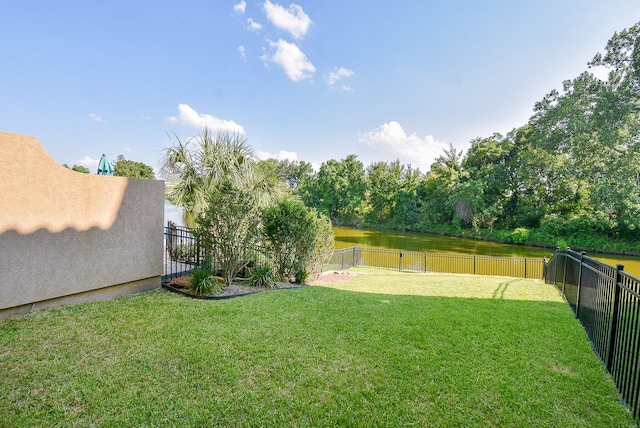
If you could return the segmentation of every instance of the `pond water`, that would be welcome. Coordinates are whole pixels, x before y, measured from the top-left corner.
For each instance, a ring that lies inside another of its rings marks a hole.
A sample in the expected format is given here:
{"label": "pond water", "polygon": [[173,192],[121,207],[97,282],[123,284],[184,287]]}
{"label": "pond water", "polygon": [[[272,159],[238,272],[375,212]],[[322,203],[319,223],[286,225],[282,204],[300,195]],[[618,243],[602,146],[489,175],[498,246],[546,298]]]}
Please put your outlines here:
{"label": "pond water", "polygon": [[[401,249],[409,251],[417,251],[447,253],[470,254],[493,256],[522,257],[539,258],[545,257],[549,260],[553,254],[554,249],[500,243],[413,232],[404,232],[388,230],[376,230],[342,227],[334,227],[335,241],[335,248],[340,249],[355,246],[392,249]],[[610,265],[623,264],[626,271],[640,278],[640,257],[625,256],[606,254],[586,253],[590,256]]]}

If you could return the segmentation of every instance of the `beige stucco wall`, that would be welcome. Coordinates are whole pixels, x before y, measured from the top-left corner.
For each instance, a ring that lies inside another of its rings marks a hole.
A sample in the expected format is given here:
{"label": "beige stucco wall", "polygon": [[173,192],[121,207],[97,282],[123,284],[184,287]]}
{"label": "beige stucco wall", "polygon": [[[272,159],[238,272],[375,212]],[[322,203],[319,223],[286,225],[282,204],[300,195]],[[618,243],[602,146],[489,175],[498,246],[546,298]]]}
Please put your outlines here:
{"label": "beige stucco wall", "polygon": [[43,306],[43,301],[64,303],[75,300],[70,297],[85,294],[93,299],[101,296],[100,289],[107,298],[118,294],[118,285],[125,293],[159,286],[163,268],[162,260],[163,244],[163,197],[164,185],[162,181],[82,174],[60,166],[46,152],[35,137],[0,132],[0,314],[15,313],[15,309]]}

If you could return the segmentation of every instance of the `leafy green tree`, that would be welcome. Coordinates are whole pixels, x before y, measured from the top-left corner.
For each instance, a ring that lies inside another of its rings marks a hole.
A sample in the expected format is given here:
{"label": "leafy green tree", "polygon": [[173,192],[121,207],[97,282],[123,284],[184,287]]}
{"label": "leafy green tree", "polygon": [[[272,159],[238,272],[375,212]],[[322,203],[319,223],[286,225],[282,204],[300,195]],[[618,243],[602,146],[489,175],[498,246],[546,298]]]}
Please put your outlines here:
{"label": "leafy green tree", "polygon": [[361,217],[362,206],[365,199],[365,172],[362,162],[358,161],[356,155],[351,154],[344,159],[337,161],[332,159],[322,164],[319,171],[313,178],[306,181],[300,193],[304,202],[309,206],[318,208],[322,212],[326,212],[334,224],[351,223],[357,223]]}
{"label": "leafy green tree", "polygon": [[[539,147],[537,132],[533,125],[528,124],[514,131],[512,138],[514,145],[512,153],[510,170],[511,186],[505,192],[507,196],[503,211],[498,211],[498,215],[502,216],[502,227],[513,228],[520,226],[531,227],[537,227],[548,209],[547,195],[554,186],[553,182],[557,169],[555,155]],[[495,205],[493,209],[499,209]]]}
{"label": "leafy green tree", "polygon": [[609,157],[611,174],[592,193],[592,197],[605,207],[604,211],[614,216],[618,224],[618,231],[640,235],[640,123],[638,119],[640,115],[640,22],[630,28],[614,34],[607,44],[604,54],[597,54],[589,66],[604,66],[610,70],[608,78],[603,84],[602,92],[594,109],[594,122],[605,148],[604,155]]}
{"label": "leafy green tree", "polygon": [[398,200],[398,195],[401,190],[405,167],[397,160],[393,162],[380,162],[372,163],[366,170],[366,188],[368,208],[365,218],[370,224],[388,224],[395,209],[396,204]]}
{"label": "leafy green tree", "polygon": [[[511,159],[515,151],[515,145],[510,138],[506,138],[499,134],[495,134],[488,138],[480,138],[473,140],[462,163],[462,167],[469,175],[469,179],[476,182],[482,196],[482,203],[476,203],[476,208],[482,208],[482,211],[490,207],[494,209],[485,212],[476,218],[476,222],[484,223],[485,217],[488,212],[505,213],[504,207],[508,204],[509,195],[513,194],[514,189],[513,182],[513,172]],[[503,222],[506,220],[503,213]]]}
{"label": "leafy green tree", "polygon": [[312,208],[307,208],[302,202],[293,200],[283,200],[265,209],[262,213],[262,225],[261,232],[265,244],[275,259],[275,268],[276,276],[285,281],[293,280],[298,283],[302,283],[309,277],[315,277],[320,273],[322,265],[332,254],[334,238],[329,219]]}
{"label": "leafy green tree", "polygon": [[418,195],[418,187],[422,181],[423,175],[419,169],[413,169],[409,166],[403,166],[403,172],[399,189],[395,198],[395,202],[390,215],[390,226],[405,230],[417,229],[422,209],[422,202]]}
{"label": "leafy green tree", "polygon": [[209,264],[215,269],[220,268],[227,285],[231,285],[238,274],[250,261],[249,253],[258,242],[259,209],[257,204],[252,200],[255,195],[248,190],[239,188],[229,180],[223,179],[218,185],[217,191],[209,194],[209,202],[204,210],[200,212],[196,218],[196,227],[193,232],[198,239],[210,259]]}
{"label": "leafy green tree", "polygon": [[310,178],[313,174],[313,169],[310,163],[303,161],[277,160],[273,158],[259,161],[258,165],[258,169],[268,176],[277,177],[277,179],[283,182],[286,187],[295,193],[299,188],[302,182]]}
{"label": "leafy green tree", "polygon": [[486,207],[484,203],[484,192],[483,183],[468,178],[459,183],[451,194],[448,201],[448,205],[454,207],[454,223],[460,223],[466,226],[472,225],[478,231],[480,219],[483,211]]}
{"label": "leafy green tree", "polygon": [[87,168],[83,166],[77,165],[72,165],[74,166],[70,168],[67,164],[63,164],[62,166],[68,169],[70,169],[74,171],[86,174],[90,174],[90,170]]}
{"label": "leafy green tree", "polygon": [[153,168],[143,163],[125,159],[123,155],[119,155],[114,165],[114,175],[123,177],[147,179],[155,179]]}
{"label": "leafy green tree", "polygon": [[279,176],[283,178],[287,186],[294,191],[298,189],[303,181],[309,179],[313,174],[313,168],[310,163],[303,161],[280,160],[276,167]]}
{"label": "leafy green tree", "polygon": [[428,228],[433,225],[444,224],[451,224],[454,219],[457,200],[457,191],[462,178],[463,173],[461,164],[463,152],[456,149],[451,144],[448,149],[444,149],[442,155],[438,157],[431,167],[431,169],[426,175],[420,186],[419,193],[423,206],[421,217],[422,228]]}
{"label": "leafy green tree", "polygon": [[550,164],[555,167],[555,176],[547,195],[548,214],[588,219],[585,224],[600,223],[597,219],[609,217],[619,231],[632,232],[640,228],[640,195],[637,183],[639,148],[633,134],[638,135],[637,112],[629,116],[629,102],[640,101],[640,97],[617,92],[627,87],[616,73],[609,74],[614,81],[604,82],[585,72],[575,79],[564,83],[563,92],[553,91],[536,105],[536,113],[531,121],[538,133],[538,144],[554,161]]}

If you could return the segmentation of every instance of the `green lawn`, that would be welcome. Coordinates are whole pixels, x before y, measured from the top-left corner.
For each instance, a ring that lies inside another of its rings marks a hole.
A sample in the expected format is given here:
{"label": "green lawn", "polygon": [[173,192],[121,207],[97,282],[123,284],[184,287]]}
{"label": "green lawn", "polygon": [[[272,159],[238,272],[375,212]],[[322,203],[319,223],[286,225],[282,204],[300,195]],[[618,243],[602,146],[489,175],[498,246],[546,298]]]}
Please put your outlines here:
{"label": "green lawn", "polygon": [[[559,427],[625,427],[634,425],[605,370],[592,351],[579,324],[553,288],[533,281],[450,275],[414,275],[358,271],[356,278],[334,287],[353,287],[351,291],[320,287],[274,291],[224,301],[202,301],[158,291],[101,302],[42,311],[19,319],[0,321],[0,426],[306,426]],[[417,295],[381,294],[407,287],[433,288],[430,293],[403,290]],[[472,298],[466,296],[475,285],[486,291]],[[435,296],[436,282],[448,297]]]}

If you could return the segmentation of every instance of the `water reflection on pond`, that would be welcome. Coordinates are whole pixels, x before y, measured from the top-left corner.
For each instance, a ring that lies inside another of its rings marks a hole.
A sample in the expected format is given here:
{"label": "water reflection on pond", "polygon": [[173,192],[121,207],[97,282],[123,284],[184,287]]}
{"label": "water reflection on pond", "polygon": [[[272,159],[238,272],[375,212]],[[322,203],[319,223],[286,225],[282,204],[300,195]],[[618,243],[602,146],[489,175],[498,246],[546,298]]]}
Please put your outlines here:
{"label": "water reflection on pond", "polygon": [[[409,251],[419,251],[445,253],[472,254],[493,256],[550,258],[553,254],[553,249],[499,243],[421,233],[386,230],[375,230],[344,227],[334,227],[336,249],[340,249],[355,246],[394,249],[401,249]],[[620,263],[625,265],[625,270],[633,275],[640,277],[640,257],[623,256],[593,253],[589,255],[608,264],[613,265]]]}

